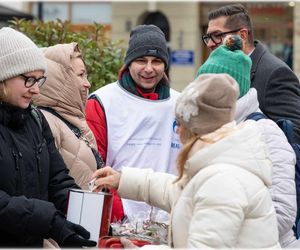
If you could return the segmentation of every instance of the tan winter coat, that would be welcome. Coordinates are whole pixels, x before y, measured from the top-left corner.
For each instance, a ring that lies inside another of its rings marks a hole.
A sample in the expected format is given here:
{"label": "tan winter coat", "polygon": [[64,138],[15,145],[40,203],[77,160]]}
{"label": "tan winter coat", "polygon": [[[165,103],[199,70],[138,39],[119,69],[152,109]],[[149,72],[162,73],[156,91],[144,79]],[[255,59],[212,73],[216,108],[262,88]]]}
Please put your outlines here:
{"label": "tan winter coat", "polygon": [[61,119],[46,111],[43,111],[52,131],[56,145],[70,171],[70,174],[81,188],[87,189],[87,184],[92,174],[96,169],[96,161],[90,146],[97,150],[96,142],[93,134],[87,124],[85,117],[84,105],[77,77],[74,73],[71,67],[71,54],[78,50],[76,42],[70,44],[61,44],[43,49],[47,60],[47,79],[45,83],[40,89],[40,94],[34,98],[34,104],[43,107],[49,107],[55,110],[61,116],[78,128],[79,128],[82,134],[82,138],[78,139],[65,123]]}

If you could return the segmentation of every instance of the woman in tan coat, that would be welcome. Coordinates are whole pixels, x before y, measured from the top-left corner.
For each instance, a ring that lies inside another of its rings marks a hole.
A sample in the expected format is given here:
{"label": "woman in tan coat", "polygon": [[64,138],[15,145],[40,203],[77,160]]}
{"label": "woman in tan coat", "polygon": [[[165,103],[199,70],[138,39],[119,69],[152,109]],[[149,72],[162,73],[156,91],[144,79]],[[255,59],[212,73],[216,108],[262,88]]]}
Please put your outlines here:
{"label": "woman in tan coat", "polygon": [[44,54],[47,59],[48,72],[47,73],[47,81],[40,90],[40,94],[34,98],[34,104],[40,108],[48,121],[54,137],[56,145],[70,171],[70,175],[74,178],[76,183],[83,189],[88,189],[87,185],[93,172],[102,165],[101,158],[97,152],[97,145],[93,134],[87,124],[85,117],[85,105],[87,98],[89,89],[91,85],[87,79],[87,74],[85,65],[77,43],[71,43],[69,44],[60,44],[43,49]]}

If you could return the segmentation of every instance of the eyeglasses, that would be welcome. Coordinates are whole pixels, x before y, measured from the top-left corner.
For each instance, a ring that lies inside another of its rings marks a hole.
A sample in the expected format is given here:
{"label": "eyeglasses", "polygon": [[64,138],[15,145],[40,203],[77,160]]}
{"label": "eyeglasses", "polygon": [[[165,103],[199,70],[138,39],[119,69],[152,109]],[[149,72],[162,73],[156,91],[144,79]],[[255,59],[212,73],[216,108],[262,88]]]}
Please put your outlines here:
{"label": "eyeglasses", "polygon": [[39,88],[40,87],[45,83],[45,82],[47,78],[46,76],[43,76],[39,78],[37,78],[30,76],[29,77],[22,74],[20,74],[21,77],[25,79],[25,83],[24,84],[26,88],[30,88],[36,84],[37,82]]}
{"label": "eyeglasses", "polygon": [[241,30],[243,28],[239,28],[239,29],[223,32],[216,32],[208,33],[204,35],[202,35],[202,39],[205,45],[208,45],[208,43],[210,39],[217,45],[218,45],[222,43],[222,38],[223,40],[224,35],[237,32]]}

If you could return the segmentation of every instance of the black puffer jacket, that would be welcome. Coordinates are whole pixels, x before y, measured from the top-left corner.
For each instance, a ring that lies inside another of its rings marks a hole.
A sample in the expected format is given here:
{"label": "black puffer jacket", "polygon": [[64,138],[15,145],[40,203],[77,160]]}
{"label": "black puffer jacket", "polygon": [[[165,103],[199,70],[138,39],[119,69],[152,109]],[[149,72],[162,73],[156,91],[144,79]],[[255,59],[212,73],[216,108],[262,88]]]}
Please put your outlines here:
{"label": "black puffer jacket", "polygon": [[1,103],[0,106],[0,247],[15,246],[29,247],[35,246],[42,247],[42,239],[50,236],[51,223],[57,210],[64,212],[66,205],[68,192],[69,188],[78,188],[73,179],[68,175],[68,171],[60,155],[55,146],[49,125],[41,113],[42,127],[42,132],[31,112],[31,107],[25,110]]}

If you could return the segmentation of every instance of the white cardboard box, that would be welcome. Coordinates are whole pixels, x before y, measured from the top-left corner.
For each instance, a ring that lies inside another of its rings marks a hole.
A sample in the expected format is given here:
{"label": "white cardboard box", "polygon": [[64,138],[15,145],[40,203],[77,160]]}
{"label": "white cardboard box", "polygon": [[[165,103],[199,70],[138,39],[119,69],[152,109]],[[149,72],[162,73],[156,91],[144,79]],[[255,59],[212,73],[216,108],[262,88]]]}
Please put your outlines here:
{"label": "white cardboard box", "polygon": [[111,212],[112,202],[112,196],[110,193],[98,192],[99,193],[84,190],[74,189],[69,190],[69,196],[67,212],[67,220],[80,225],[90,232],[90,240],[95,240],[98,244],[99,237],[107,235],[109,229]]}

